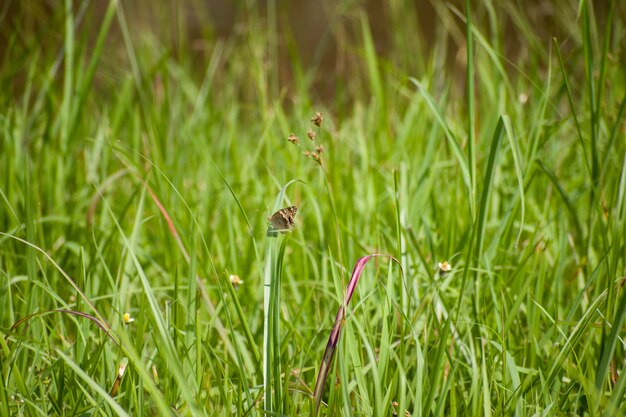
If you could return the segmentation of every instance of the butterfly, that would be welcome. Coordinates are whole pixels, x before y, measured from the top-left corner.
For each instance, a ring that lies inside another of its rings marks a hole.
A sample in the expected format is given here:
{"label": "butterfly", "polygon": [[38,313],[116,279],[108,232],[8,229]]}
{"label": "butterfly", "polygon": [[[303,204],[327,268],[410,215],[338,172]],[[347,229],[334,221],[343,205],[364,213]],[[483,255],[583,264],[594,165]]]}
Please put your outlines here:
{"label": "butterfly", "polygon": [[296,215],[298,210],[296,206],[290,206],[279,210],[273,214],[268,218],[270,225],[269,232],[280,232],[284,233],[293,229],[294,225],[294,219]]}

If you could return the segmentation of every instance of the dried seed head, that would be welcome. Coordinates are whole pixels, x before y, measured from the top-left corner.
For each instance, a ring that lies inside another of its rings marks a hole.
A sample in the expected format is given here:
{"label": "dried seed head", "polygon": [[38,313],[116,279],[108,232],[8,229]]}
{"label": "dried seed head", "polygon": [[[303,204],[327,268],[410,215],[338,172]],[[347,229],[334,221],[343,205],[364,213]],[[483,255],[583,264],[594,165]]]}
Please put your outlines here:
{"label": "dried seed head", "polygon": [[297,144],[298,142],[298,137],[294,134],[293,133],[289,135],[288,140],[290,142],[294,144]]}
{"label": "dried seed head", "polygon": [[320,127],[323,121],[323,114],[320,112],[316,112],[313,117],[312,116],[311,122],[317,126]]}
{"label": "dried seed head", "polygon": [[325,150],[323,145],[318,145],[316,149],[319,154],[322,154],[324,151]]}
{"label": "dried seed head", "polygon": [[396,409],[398,406],[399,405],[397,401],[393,401],[392,403],[393,411],[392,409],[392,414],[394,417],[398,415],[398,413]]}
{"label": "dried seed head", "polygon": [[312,152],[311,155],[311,156],[317,163],[321,165],[322,164],[322,160],[320,155],[316,152]]}
{"label": "dried seed head", "polygon": [[310,157],[311,156],[311,152],[307,151],[305,151],[304,154],[306,157]]}
{"label": "dried seed head", "polygon": [[316,133],[312,130],[310,128],[307,132],[307,135],[310,140],[314,141],[316,137]]}

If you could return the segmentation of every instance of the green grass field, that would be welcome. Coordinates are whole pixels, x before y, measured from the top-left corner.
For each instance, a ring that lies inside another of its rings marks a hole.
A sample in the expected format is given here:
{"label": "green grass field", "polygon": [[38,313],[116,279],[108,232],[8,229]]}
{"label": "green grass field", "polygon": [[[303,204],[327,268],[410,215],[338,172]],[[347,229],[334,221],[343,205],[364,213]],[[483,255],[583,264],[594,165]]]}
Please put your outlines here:
{"label": "green grass field", "polygon": [[[433,1],[435,31],[425,37],[412,1],[388,1],[382,18],[389,31],[383,52],[360,2],[337,2],[326,40],[333,39],[339,66],[323,69],[318,61],[304,61],[280,15],[281,2],[241,2],[234,33],[224,38],[207,31],[199,52],[178,15],[163,30],[177,33],[175,46],[127,18],[128,1],[86,2],[66,0],[45,11],[26,1],[0,6],[0,32],[4,41],[0,65],[0,416],[313,416],[625,416],[626,222],[626,6],[621,0],[533,2],[491,0],[445,3]],[[278,208],[298,206],[293,231],[268,233],[268,219]],[[378,253],[364,267],[350,303],[345,301],[353,268],[361,257]],[[332,331],[341,331],[337,343],[328,343]],[[437,265],[446,260],[452,268],[444,273]],[[320,81],[330,81],[333,89],[322,91]]]}

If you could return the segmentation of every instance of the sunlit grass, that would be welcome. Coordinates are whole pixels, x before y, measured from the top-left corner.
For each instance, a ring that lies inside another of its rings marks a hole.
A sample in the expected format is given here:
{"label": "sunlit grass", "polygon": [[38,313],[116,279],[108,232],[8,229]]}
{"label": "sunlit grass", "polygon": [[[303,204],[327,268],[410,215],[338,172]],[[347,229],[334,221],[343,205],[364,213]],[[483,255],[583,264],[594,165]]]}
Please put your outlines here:
{"label": "sunlit grass", "polygon": [[[394,31],[385,54],[361,6],[342,2],[337,12],[333,36],[339,56],[351,57],[337,72],[335,98],[327,99],[315,88],[319,67],[304,68],[291,51],[292,84],[281,85],[284,68],[275,35],[262,29],[281,26],[274,3],[242,5],[241,18],[251,30],[222,39],[208,35],[202,60],[183,36],[174,53],[159,38],[128,21],[124,2],[111,1],[99,16],[89,4],[67,1],[45,18],[59,39],[14,23],[7,39],[0,70],[0,178],[0,320],[0,415],[314,415],[358,416],[621,415],[626,414],[623,329],[626,318],[626,174],[624,38],[624,5],[613,0],[603,9],[586,2],[550,1],[552,30],[540,26],[521,4],[503,1],[466,2],[462,10],[433,1],[438,26],[432,38],[421,37],[418,16],[408,2],[391,2],[383,18]],[[267,235],[269,215],[292,203],[299,207],[294,228],[287,234]],[[381,257],[370,258],[357,287],[347,287],[356,261],[374,253],[395,257],[400,268]],[[40,10],[19,5],[18,19],[41,19]],[[330,332],[339,329],[328,354]]]}

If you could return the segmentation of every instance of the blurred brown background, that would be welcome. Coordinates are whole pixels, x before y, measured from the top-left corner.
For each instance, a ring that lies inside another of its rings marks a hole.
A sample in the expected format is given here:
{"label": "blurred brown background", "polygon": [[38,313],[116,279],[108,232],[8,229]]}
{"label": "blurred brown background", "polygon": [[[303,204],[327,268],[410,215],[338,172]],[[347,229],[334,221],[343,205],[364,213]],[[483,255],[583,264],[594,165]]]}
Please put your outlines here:
{"label": "blurred brown background", "polygon": [[[264,53],[278,63],[275,76],[280,86],[289,89],[293,86],[294,62],[299,62],[302,69],[313,74],[310,84],[312,92],[324,100],[332,97],[345,79],[353,73],[362,40],[362,18],[366,17],[378,55],[404,74],[419,77],[426,61],[436,53],[444,54],[446,70],[462,81],[465,50],[464,0],[453,0],[444,2],[435,0],[393,1],[376,0],[330,1],[307,0],[279,1],[162,0],[158,1],[134,1],[122,0],[120,7],[137,48],[146,40],[159,43],[171,58],[190,62],[201,77],[217,43],[228,41],[242,49],[257,37],[266,39]],[[576,24],[578,0],[563,1],[530,0],[526,1],[472,1],[475,26],[486,36],[498,30],[506,32],[493,37],[506,40],[499,48],[509,62],[514,63],[532,48],[545,48],[546,54],[552,38],[556,37],[565,49],[579,31]],[[60,0],[3,0],[1,8],[0,45],[0,60],[21,58],[6,53],[8,44],[57,50],[63,45],[65,2]],[[95,39],[109,2],[101,0],[72,2],[80,35]],[[118,21],[114,21],[107,40],[107,58],[102,65],[110,67],[98,77],[114,76],[116,68],[127,67],[127,57]],[[601,22],[608,6],[607,0],[594,3],[594,9]],[[434,51],[432,45],[442,46],[443,38],[446,51]],[[624,4],[618,4],[617,13],[624,13]],[[397,51],[413,47],[415,52]]]}

